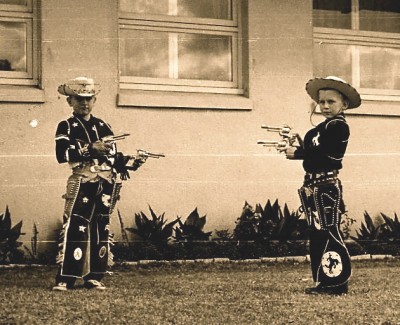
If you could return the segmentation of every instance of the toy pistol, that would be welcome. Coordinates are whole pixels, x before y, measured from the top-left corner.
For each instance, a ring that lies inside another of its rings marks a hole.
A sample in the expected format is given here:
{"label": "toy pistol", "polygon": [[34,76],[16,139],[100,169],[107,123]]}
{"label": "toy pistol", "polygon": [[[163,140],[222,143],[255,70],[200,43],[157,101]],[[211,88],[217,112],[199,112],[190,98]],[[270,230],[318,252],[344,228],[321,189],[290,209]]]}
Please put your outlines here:
{"label": "toy pistol", "polygon": [[102,139],[103,142],[108,144],[112,144],[119,140],[123,140],[124,139],[131,134],[126,133],[125,134],[117,135],[107,136]]}
{"label": "toy pistol", "polygon": [[164,157],[166,156],[162,153],[152,153],[142,149],[138,149],[136,155],[128,155],[127,157],[134,160],[139,159],[144,160],[144,161],[148,159],[146,158],[152,158],[159,159],[160,157]]}
{"label": "toy pistol", "polygon": [[266,147],[274,147],[278,150],[276,151],[282,152],[284,151],[290,146],[287,141],[281,140],[283,141],[274,141],[264,140],[261,140],[257,141],[257,144],[260,144]]}
{"label": "toy pistol", "polygon": [[153,153],[140,149],[138,149],[137,152],[137,158],[140,158],[146,160],[148,158],[154,158],[159,159],[160,157],[164,157],[166,156],[162,153]]}
{"label": "toy pistol", "polygon": [[295,146],[297,141],[297,145],[303,146],[303,142],[300,136],[296,133],[291,132],[292,128],[286,124],[281,127],[270,126],[262,124],[261,128],[265,129],[270,132],[276,132],[281,136],[281,140],[279,141],[260,140],[257,143],[267,147],[275,147],[279,152],[283,152],[287,150],[291,146]]}

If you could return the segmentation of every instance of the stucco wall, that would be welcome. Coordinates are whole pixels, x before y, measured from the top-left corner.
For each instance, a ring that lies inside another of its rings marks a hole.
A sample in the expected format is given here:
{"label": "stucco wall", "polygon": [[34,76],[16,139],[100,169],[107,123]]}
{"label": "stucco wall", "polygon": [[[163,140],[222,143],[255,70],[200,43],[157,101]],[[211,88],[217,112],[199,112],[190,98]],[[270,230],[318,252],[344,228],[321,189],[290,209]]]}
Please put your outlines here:
{"label": "stucco wall", "polygon": [[[134,212],[146,211],[149,204],[158,213],[166,212],[166,218],[171,219],[178,215],[185,218],[196,206],[201,215],[207,214],[206,230],[233,228],[245,201],[255,204],[277,199],[295,210],[299,205],[297,191],[303,176],[301,162],[288,161],[283,156],[256,144],[258,139],[275,137],[261,129],[261,124],[281,125],[287,123],[303,134],[310,126],[309,121],[310,101],[304,89],[306,81],[312,77],[312,38],[311,15],[312,2],[307,0],[250,0],[248,4],[248,43],[244,45],[245,60],[248,64],[248,79],[249,98],[254,102],[252,111],[222,110],[117,107],[118,79],[117,54],[117,1],[107,0],[68,1],[42,0],[42,81],[46,96],[45,104],[1,103],[0,146],[1,150],[0,209],[9,206],[14,223],[24,220],[25,240],[29,241],[33,222],[37,223],[40,241],[53,240],[63,212],[63,195],[66,180],[70,172],[67,166],[58,165],[54,156],[54,134],[57,123],[70,115],[71,111],[64,98],[59,98],[56,90],[58,85],[66,79],[80,75],[92,76],[103,87],[93,113],[109,122],[116,133],[129,132],[131,136],[119,144],[119,150],[133,154],[137,148],[166,153],[166,158],[149,161],[125,183],[118,207],[127,226],[132,226]],[[364,210],[390,213],[399,206],[392,199],[398,195],[398,156],[385,154],[399,152],[396,130],[397,118],[349,116],[352,135],[341,176],[345,189],[345,198],[350,214],[360,219]],[[119,225],[115,217],[111,225],[118,235]],[[29,125],[31,118],[40,122],[35,129]],[[373,108],[376,103],[365,103]]]}

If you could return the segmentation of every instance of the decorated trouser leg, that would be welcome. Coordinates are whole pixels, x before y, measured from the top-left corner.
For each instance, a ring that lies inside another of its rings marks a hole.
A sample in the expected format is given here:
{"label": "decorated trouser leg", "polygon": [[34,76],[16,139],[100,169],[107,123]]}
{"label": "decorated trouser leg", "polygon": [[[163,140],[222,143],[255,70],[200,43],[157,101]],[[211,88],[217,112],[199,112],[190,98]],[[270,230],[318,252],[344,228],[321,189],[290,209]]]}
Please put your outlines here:
{"label": "decorated trouser leg", "polygon": [[303,208],[307,215],[310,229],[310,248],[311,266],[313,278],[320,288],[335,288],[346,285],[351,275],[351,266],[350,257],[339,230],[341,216],[341,212],[344,207],[340,182],[339,180],[335,180],[325,184],[319,184],[315,186],[305,186],[300,189],[299,192]]}
{"label": "decorated trouser leg", "polygon": [[112,264],[112,254],[110,251],[110,246],[111,240],[109,230],[110,232],[110,218],[112,198],[114,185],[102,180],[100,185],[101,189],[96,198],[95,207],[90,225],[90,273],[84,276],[84,280],[94,279],[100,281],[104,276],[108,266]]}
{"label": "decorated trouser leg", "polygon": [[94,279],[99,280],[104,276],[108,264],[112,256],[109,252],[109,216],[111,212],[114,191],[116,186],[102,179],[96,182],[90,182],[82,183],[80,177],[72,175],[68,181],[66,199],[65,214],[64,216],[65,222],[63,227],[61,249],[58,256],[58,261],[60,268],[56,278],[56,282],[66,282],[71,285],[76,278],[83,277],[86,279]]}

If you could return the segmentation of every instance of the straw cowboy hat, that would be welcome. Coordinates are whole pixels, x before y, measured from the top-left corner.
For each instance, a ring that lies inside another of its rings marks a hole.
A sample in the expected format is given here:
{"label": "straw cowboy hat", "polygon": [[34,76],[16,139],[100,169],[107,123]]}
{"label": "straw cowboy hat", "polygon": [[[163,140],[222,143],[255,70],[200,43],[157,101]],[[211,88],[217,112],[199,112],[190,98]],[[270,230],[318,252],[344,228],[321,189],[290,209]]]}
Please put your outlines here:
{"label": "straw cowboy hat", "polygon": [[60,85],[58,88],[58,92],[63,95],[68,96],[92,97],[98,94],[100,90],[98,84],[95,84],[93,79],[85,77],[79,77],[70,80],[64,84]]}
{"label": "straw cowboy hat", "polygon": [[361,98],[359,94],[355,88],[354,88],[344,80],[334,76],[329,76],[325,78],[315,78],[308,81],[306,85],[306,90],[309,95],[314,101],[318,103],[319,99],[319,90],[324,89],[333,89],[338,91],[344,95],[349,101],[349,109],[359,107],[361,104]]}

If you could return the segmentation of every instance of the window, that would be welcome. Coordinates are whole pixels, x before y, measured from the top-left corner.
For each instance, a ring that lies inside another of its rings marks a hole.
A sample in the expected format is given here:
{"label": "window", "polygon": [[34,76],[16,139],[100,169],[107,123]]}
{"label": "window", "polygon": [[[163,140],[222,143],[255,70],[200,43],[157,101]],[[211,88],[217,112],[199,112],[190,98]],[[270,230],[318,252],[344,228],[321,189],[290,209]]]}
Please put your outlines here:
{"label": "window", "polygon": [[241,83],[241,45],[239,41],[240,25],[240,20],[237,0],[119,0],[119,76],[121,89],[132,89],[170,91],[229,94],[243,94],[243,87]]}
{"label": "window", "polygon": [[35,16],[35,0],[0,0],[0,85],[38,85],[38,55],[37,32],[37,20]]}
{"label": "window", "polygon": [[400,101],[400,8],[398,0],[340,0],[336,1],[328,0],[313,0],[314,53],[314,76],[336,75],[348,81],[360,91],[364,99],[391,100]]}

